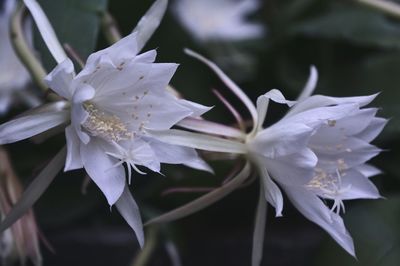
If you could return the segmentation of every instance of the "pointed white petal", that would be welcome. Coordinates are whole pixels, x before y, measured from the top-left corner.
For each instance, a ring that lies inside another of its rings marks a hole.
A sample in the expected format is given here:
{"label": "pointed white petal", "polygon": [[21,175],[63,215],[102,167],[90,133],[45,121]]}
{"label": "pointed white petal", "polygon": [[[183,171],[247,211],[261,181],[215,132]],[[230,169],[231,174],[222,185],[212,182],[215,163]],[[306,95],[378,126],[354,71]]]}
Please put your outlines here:
{"label": "pointed white petal", "polygon": [[235,84],[235,82],[230,79],[217,65],[199,54],[189,49],[184,49],[185,53],[199,60],[205,64],[214,71],[214,72],[225,84],[244,104],[249,111],[251,115],[253,121],[253,125],[257,125],[258,118],[257,116],[257,112],[256,108],[252,102],[239,86]]}
{"label": "pointed white petal", "polygon": [[264,197],[264,191],[262,182],[260,182],[260,193],[256,213],[254,230],[253,235],[252,258],[252,266],[259,266],[261,263],[263,253],[263,249],[265,230],[267,214],[267,204]]}
{"label": "pointed white petal", "polygon": [[306,84],[301,93],[297,99],[297,101],[302,101],[311,96],[315,89],[317,84],[318,78],[318,73],[316,67],[312,65],[310,68],[310,74]]}
{"label": "pointed white petal", "polygon": [[341,186],[344,192],[340,193],[340,197],[345,200],[356,199],[375,199],[382,198],[378,190],[374,184],[368,179],[359,172],[354,170],[350,170],[343,175],[341,179]]}
{"label": "pointed white petal", "polygon": [[67,148],[67,156],[64,171],[66,171],[78,169],[82,168],[83,166],[82,160],[80,154],[80,147],[81,143],[74,128],[70,125],[65,129]]}
{"label": "pointed white petal", "polygon": [[241,131],[238,129],[209,121],[201,119],[193,118],[189,117],[182,120],[177,124],[178,126],[195,131],[205,133],[216,135],[224,136],[233,138],[244,139],[246,135]]}
{"label": "pointed white petal", "polygon": [[178,145],[184,146],[192,148],[205,150],[210,151],[220,152],[235,153],[242,154],[247,152],[246,146],[242,143],[238,142],[206,135],[188,132],[186,131],[171,129],[172,130],[159,131],[147,130],[146,132],[151,136],[161,141],[169,144]]}
{"label": "pointed white petal", "polygon": [[216,189],[209,193],[191,202],[171,211],[152,219],[144,224],[147,225],[170,222],[187,216],[203,209],[216,202],[226,196],[232,192],[242,184],[249,176],[251,168],[248,162],[238,175],[228,182],[221,187]]}
{"label": "pointed white petal", "polygon": [[262,183],[261,183],[264,187],[263,191],[265,192],[264,196],[265,200],[269,202],[275,209],[276,214],[276,218],[282,216],[283,204],[283,197],[281,191],[277,185],[272,180],[265,166],[260,164],[261,163],[257,163],[257,165]]}
{"label": "pointed white petal", "polygon": [[[359,109],[349,114],[341,119],[328,121],[321,126],[316,133],[312,138],[312,143],[325,145],[336,144],[340,144],[343,140],[353,135],[357,135],[365,131],[374,120],[377,109],[373,108],[367,108],[365,109]],[[377,132],[374,128],[373,133]],[[382,125],[380,128],[383,129]]]}
{"label": "pointed white petal", "polygon": [[64,164],[65,159],[66,155],[66,148],[64,147],[49,163],[32,182],[24,192],[19,200],[1,223],[0,226],[0,233],[10,226],[25,214],[41,196],[62,168]]}
{"label": "pointed white petal", "polygon": [[66,60],[57,65],[45,78],[45,81],[48,86],[59,95],[71,101],[73,95],[72,82],[75,76],[74,69],[74,65],[70,59],[66,59]]}
{"label": "pointed white petal", "polygon": [[264,95],[258,97],[256,104],[257,111],[258,117],[257,125],[253,128],[251,135],[256,133],[262,130],[263,128],[263,124],[264,124],[268,109],[270,99],[268,97],[264,97]]}
{"label": "pointed white petal", "polygon": [[137,25],[133,31],[137,33],[137,41],[138,51],[142,50],[142,49],[158,27],[165,13],[168,4],[168,0],[157,0],[140,20]]}
{"label": "pointed white petal", "polygon": [[120,197],[123,192],[125,185],[125,172],[123,166],[114,167],[117,162],[116,160],[110,158],[101,147],[100,140],[92,138],[90,142],[85,145],[81,145],[81,150],[80,152],[82,159],[83,164],[88,174],[91,178],[103,192],[110,206],[114,204]]}
{"label": "pointed white petal", "polygon": [[109,59],[113,63],[114,67],[118,67],[122,64],[126,63],[127,60],[132,60],[138,54],[139,50],[137,46],[137,33],[131,33],[109,47],[91,54],[87,60],[85,67],[78,76],[83,76],[93,72],[96,68],[103,56]]}
{"label": "pointed white petal", "polygon": [[359,107],[362,107],[370,103],[376,98],[378,94],[374,94],[369,96],[349,97],[332,97],[320,95],[314,95],[305,99],[305,100],[299,102],[291,108],[286,116],[291,116],[296,114],[302,112],[312,109],[321,107],[325,107],[333,105],[355,104]]}
{"label": "pointed white petal", "polygon": [[152,63],[156,60],[157,52],[156,50],[149,50],[151,51],[147,51],[140,54],[135,57],[135,61],[142,63]]}
{"label": "pointed white petal", "polygon": [[198,117],[211,110],[214,107],[210,107],[206,106],[190,101],[182,99],[179,99],[179,103],[192,111],[191,117]]}
{"label": "pointed white petal", "polygon": [[388,121],[389,120],[382,118],[376,117],[374,118],[373,118],[369,125],[361,132],[356,135],[356,137],[362,139],[367,142],[370,142],[374,140],[381,132],[386,125]]}
{"label": "pointed white petal", "polygon": [[47,17],[40,6],[36,0],[24,0],[25,4],[31,13],[33,17],[41,35],[48,48],[50,52],[53,56],[57,63],[61,63],[68,58],[59,41]]}
{"label": "pointed white petal", "polygon": [[115,205],[120,213],[126,221],[134,231],[136,235],[138,242],[142,248],[144,244],[144,237],[143,226],[139,209],[136,203],[129,190],[128,186],[125,186],[124,190],[120,198],[116,201]]}
{"label": "pointed white petal", "polygon": [[315,152],[318,157],[318,166],[326,171],[335,173],[336,169],[345,168],[347,169],[363,164],[380,153],[381,151],[380,149],[374,146],[359,139],[355,138],[348,138],[342,142],[343,147],[335,147],[323,149],[310,146],[311,149]]}
{"label": "pointed white petal", "polygon": [[342,219],[340,216],[333,212],[326,206],[323,203],[319,198],[310,191],[300,187],[284,186],[285,191],[286,191],[289,198],[293,204],[306,218],[322,227],[326,232],[330,234],[332,238],[350,254],[355,257],[355,253],[353,241],[351,237],[346,229]]}
{"label": "pointed white petal", "polygon": [[371,165],[367,164],[363,164],[353,168],[363,175],[367,178],[381,174],[382,174],[382,171],[379,169]]}
{"label": "pointed white petal", "polygon": [[20,117],[0,125],[0,144],[4,144],[11,143],[25,139],[29,138],[43,132],[62,124],[69,120],[69,111],[58,111],[56,112],[42,112],[37,114],[27,115]]}
{"label": "pointed white petal", "polygon": [[297,103],[294,101],[286,100],[286,99],[282,93],[282,92],[276,89],[273,89],[259,97],[263,97],[271,100],[277,103],[284,104],[288,105],[290,107]]}
{"label": "pointed white petal", "polygon": [[[303,112],[293,114],[289,112],[281,121],[285,121],[288,123],[302,123],[308,126],[316,129],[323,124],[327,124],[331,121],[337,121],[359,110],[359,105],[352,103],[354,104],[346,104],[334,106],[321,107],[303,111]],[[291,110],[297,106],[298,105],[294,105]]]}
{"label": "pointed white petal", "polygon": [[261,130],[266,116],[269,103],[269,99],[277,103],[286,104],[290,107],[294,105],[297,102],[293,101],[286,100],[282,93],[278,90],[276,89],[272,89],[263,95],[259,97],[258,97],[256,106],[257,106],[258,119],[258,123],[257,127],[254,127],[253,132],[253,134],[258,131]]}

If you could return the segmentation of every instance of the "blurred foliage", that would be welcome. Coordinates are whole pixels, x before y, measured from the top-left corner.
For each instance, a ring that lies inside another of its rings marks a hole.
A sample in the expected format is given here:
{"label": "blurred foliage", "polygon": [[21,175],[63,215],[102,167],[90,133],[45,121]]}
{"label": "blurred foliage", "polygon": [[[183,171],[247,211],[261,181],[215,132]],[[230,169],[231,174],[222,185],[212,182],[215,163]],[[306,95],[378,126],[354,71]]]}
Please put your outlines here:
{"label": "blurred foliage", "polygon": [[[255,18],[263,21],[269,32],[262,41],[230,43],[229,48],[252,56],[256,61],[242,71],[241,76],[235,74],[239,69],[226,69],[253,100],[269,89],[278,88],[290,99],[295,99],[307,78],[310,65],[317,65],[320,77],[316,93],[337,96],[362,95],[381,92],[373,106],[381,107],[379,115],[392,119],[375,144],[387,150],[374,160],[374,164],[383,170],[384,174],[374,179],[386,200],[349,202],[345,219],[351,233],[354,237],[359,263],[349,256],[321,230],[313,225],[298,223],[304,219],[295,217],[287,203],[285,212],[289,216],[276,220],[270,215],[272,222],[267,232],[265,265],[319,265],[368,265],[390,266],[399,265],[400,257],[400,173],[399,169],[400,143],[400,18],[391,17],[350,0],[267,0]],[[186,246],[208,253],[217,261],[223,261],[228,253],[234,263],[235,249],[249,249],[236,256],[243,261],[250,261],[252,212],[255,207],[255,188],[239,190],[216,206],[178,223],[178,230],[171,230],[171,224],[164,227],[178,239],[183,252],[184,265],[211,265],[205,256],[191,258]],[[210,71],[201,64],[183,54],[183,46],[214,57],[215,47],[197,44],[174,18],[171,13],[167,13],[165,19],[145,50],[157,48],[159,62],[177,62],[181,64],[173,80],[173,84],[187,98],[214,107],[207,118],[226,123],[232,123],[233,119],[211,92],[212,88],[219,89],[235,106],[240,104]],[[90,185],[87,195],[81,195],[80,187],[85,174],[81,171],[60,175],[37,205],[38,218],[49,232],[116,225],[125,226],[122,219],[114,212],[110,214],[106,201],[94,185]],[[74,48],[84,60],[96,48],[102,48],[107,45],[99,32],[99,13],[107,7],[107,0],[39,0],[51,20],[60,39]],[[231,165],[221,162],[213,162],[217,176],[177,167],[163,167],[166,178],[153,174],[135,177],[133,187],[133,193],[146,216],[165,211],[195,198],[199,194],[159,196],[166,188],[178,186],[218,186],[229,171]],[[24,142],[8,146],[18,171],[28,182],[65,140],[60,136],[40,145]],[[153,1],[136,1],[114,0],[108,3],[110,12],[114,15],[123,35],[128,34]],[[310,243],[295,247],[300,249],[296,257],[302,260],[283,263],[279,256],[287,257],[294,244],[305,242],[310,236],[299,236],[295,238],[287,232],[302,231],[315,236]],[[55,65],[36,33],[36,45],[48,70]],[[273,104],[267,118],[270,122],[278,120],[283,111]],[[221,235],[228,236],[229,241],[237,241],[227,248],[220,244]],[[208,239],[196,245],[196,236]],[[268,250],[278,247],[283,247],[275,253]],[[223,44],[219,47],[224,50],[227,44]],[[321,246],[320,236],[325,236]],[[131,233],[126,225],[126,234]]]}
{"label": "blurred foliage", "polygon": [[[70,45],[84,61],[95,50],[99,29],[99,15],[107,9],[107,0],[87,0],[83,1],[77,0],[59,0],[55,1],[49,0],[38,0],[50,20],[61,43]],[[51,70],[55,66],[55,62],[45,46],[38,32],[35,33],[35,42],[47,70]]]}

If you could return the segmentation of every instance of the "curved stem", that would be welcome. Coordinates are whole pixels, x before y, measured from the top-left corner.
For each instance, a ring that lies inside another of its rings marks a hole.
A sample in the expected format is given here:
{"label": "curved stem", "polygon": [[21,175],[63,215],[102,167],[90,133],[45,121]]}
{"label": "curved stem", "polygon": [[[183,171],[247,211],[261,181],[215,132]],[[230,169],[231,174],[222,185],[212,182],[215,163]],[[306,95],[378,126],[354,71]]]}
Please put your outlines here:
{"label": "curved stem", "polygon": [[101,28],[105,37],[110,44],[116,43],[117,42],[122,38],[121,34],[118,29],[116,22],[112,15],[108,12],[107,11],[101,13]]}
{"label": "curved stem", "polygon": [[187,216],[203,209],[207,207],[221,199],[229,194],[239,187],[249,176],[251,169],[250,163],[246,163],[246,164],[239,174],[234,178],[222,186],[203,196],[187,204],[177,208],[160,216],[156,217],[145,223],[145,227],[146,226],[162,223],[170,222]]}
{"label": "curved stem", "polygon": [[132,266],[144,266],[148,265],[151,256],[157,245],[158,232],[158,228],[154,227],[149,227],[147,231],[147,235],[145,244],[143,248],[138,254],[134,260],[132,264]]}
{"label": "curved stem", "polygon": [[44,78],[47,74],[45,70],[40,62],[35,56],[31,48],[28,44],[26,40],[24,35],[23,24],[23,16],[26,9],[22,2],[15,11],[11,18],[10,31],[12,44],[18,56],[27,69],[31,75],[33,80],[37,85],[40,88],[45,92],[47,92],[48,88],[44,82]]}

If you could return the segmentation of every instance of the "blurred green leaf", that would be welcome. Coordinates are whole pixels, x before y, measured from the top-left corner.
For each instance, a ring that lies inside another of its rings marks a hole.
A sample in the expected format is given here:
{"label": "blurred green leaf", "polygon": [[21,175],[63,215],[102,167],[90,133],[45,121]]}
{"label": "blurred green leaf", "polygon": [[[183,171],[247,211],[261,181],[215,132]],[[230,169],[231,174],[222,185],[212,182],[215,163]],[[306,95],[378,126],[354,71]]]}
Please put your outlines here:
{"label": "blurred green leaf", "polygon": [[327,12],[298,23],[292,26],[290,33],[303,34],[312,37],[333,39],[334,40],[344,40],[357,45],[368,46],[372,46],[386,48],[400,48],[400,23],[395,20],[391,20],[379,12],[358,6],[350,6],[334,4]]}
{"label": "blurred green leaf", "polygon": [[357,206],[349,211],[346,217],[346,224],[354,239],[358,261],[345,253],[337,244],[330,240],[325,243],[321,249],[314,265],[334,266],[338,265],[345,266],[355,266],[359,265],[368,266],[398,266],[400,259],[400,197],[394,197],[387,200],[380,200]]}
{"label": "blurred green leaf", "polygon": [[[83,1],[77,0],[59,0],[55,1],[51,0],[38,0],[47,15],[54,28],[59,39],[62,44],[69,44],[77,53],[84,60],[95,50],[99,28],[99,13],[107,9],[107,0],[87,0]],[[44,44],[39,34],[35,33],[35,45],[42,56],[42,59],[47,70],[51,70],[55,66],[55,62],[49,53],[47,48]]]}

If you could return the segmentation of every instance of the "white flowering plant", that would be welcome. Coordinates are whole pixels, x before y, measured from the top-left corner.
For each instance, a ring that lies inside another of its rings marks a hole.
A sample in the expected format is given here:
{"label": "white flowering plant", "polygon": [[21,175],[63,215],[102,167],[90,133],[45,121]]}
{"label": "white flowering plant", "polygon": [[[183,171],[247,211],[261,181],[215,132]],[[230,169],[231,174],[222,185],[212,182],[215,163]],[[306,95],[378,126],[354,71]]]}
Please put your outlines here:
{"label": "white flowering plant", "polygon": [[[178,0],[171,2],[171,11],[179,20],[162,20],[169,6],[169,0],[156,0],[124,38],[121,34],[116,21],[108,11],[106,1],[70,2],[64,0],[57,4],[51,1],[23,0],[17,4],[5,1],[8,17],[2,18],[10,27],[9,38],[6,48],[12,45],[15,52],[3,52],[7,56],[3,74],[10,81],[4,85],[4,97],[0,95],[9,107],[13,88],[21,87],[18,78],[31,79],[43,94],[26,92],[24,98],[36,103],[33,107],[13,117],[7,117],[0,126],[0,144],[9,150],[19,174],[21,161],[39,170],[21,193],[19,186],[7,179],[14,170],[7,157],[0,157],[0,163],[7,166],[7,172],[0,172],[0,183],[1,239],[0,256],[8,263],[15,242],[21,264],[28,258],[36,265],[46,265],[47,255],[43,260],[38,244],[39,238],[48,250],[59,249],[51,243],[54,238],[41,219],[40,203],[48,201],[46,194],[59,190],[51,201],[54,205],[79,188],[74,180],[81,184],[83,193],[73,199],[79,205],[69,206],[64,210],[44,208],[51,220],[62,220],[65,227],[84,217],[93,225],[101,220],[93,206],[109,208],[112,214],[103,216],[105,220],[112,218],[116,209],[135,234],[123,234],[135,237],[138,249],[131,265],[145,265],[154,260],[155,265],[222,265],[249,265],[276,265],[279,253],[286,254],[285,243],[298,241],[305,255],[318,249],[323,232],[311,224],[319,225],[347,254],[340,255],[351,263],[367,260],[372,250],[358,252],[358,228],[345,226],[346,217],[369,203],[346,204],[350,200],[375,199],[376,204],[393,204],[382,180],[382,171],[369,161],[386,156],[387,152],[374,143],[389,122],[376,102],[392,96],[381,87],[355,93],[330,91],[325,88],[343,86],[337,81],[323,77],[329,74],[323,66],[324,56],[309,56],[300,68],[309,67],[309,76],[302,90],[297,90],[301,81],[287,69],[290,61],[292,69],[299,63],[285,52],[300,49],[302,37],[319,34],[318,27],[335,27],[329,19],[292,21],[308,8],[305,3],[298,9],[290,5],[273,3],[264,6],[261,1],[245,0],[194,1]],[[252,55],[260,63],[260,71],[269,70],[268,75],[261,74],[257,82],[248,81],[243,87],[234,82],[244,77],[221,69],[218,63],[181,45],[173,23],[181,22],[188,32],[201,44],[212,42],[260,41],[266,31],[261,24],[248,16],[267,9],[281,8],[283,12],[279,20],[268,13],[272,35],[267,37],[265,55]],[[90,225],[83,227],[95,248],[101,238],[105,247],[121,242],[123,238],[100,222],[103,238],[95,237],[100,232]],[[226,239],[232,239],[228,234],[246,232],[244,239],[236,239],[231,251],[242,249],[238,242],[246,243],[248,255],[232,254],[227,256],[211,250],[228,250],[216,235],[221,229]],[[179,230],[187,234],[187,242],[207,239],[208,247],[200,242],[189,250],[210,249],[210,255],[199,258],[195,255],[185,255],[175,238]],[[291,238],[274,224],[286,219],[291,222],[285,227],[311,236]],[[191,229],[177,228],[171,222],[196,214]],[[359,0],[363,4],[393,16],[391,6],[377,4],[372,0]],[[275,88],[277,82],[294,90],[271,89],[259,91],[241,89],[255,84]],[[369,230],[378,230],[374,219],[352,218],[355,223],[366,223]],[[230,225],[208,230],[203,219],[214,222],[220,219]],[[201,211],[217,202],[223,217],[213,217],[212,211]],[[185,59],[170,53],[163,45],[185,50]],[[157,261],[151,256],[161,251],[154,248],[161,243],[167,256]],[[29,38],[30,18],[37,29],[34,45]],[[40,150],[51,160],[38,165],[36,156],[42,157]],[[32,209],[39,202],[39,223],[38,227]],[[280,251],[275,255],[270,254],[273,243],[278,240]],[[393,139],[394,128],[389,126],[384,139]],[[294,26],[279,33],[273,28],[287,24]],[[171,194],[184,199],[177,205],[170,202]],[[288,48],[282,43],[290,42],[292,37],[299,47]],[[113,254],[98,254],[110,258],[117,264],[122,263]],[[319,256],[307,255],[306,266]],[[85,234],[79,233],[71,237],[81,242]],[[96,46],[97,34],[100,29],[104,37]],[[271,58],[270,66],[263,66],[265,57]],[[292,219],[297,212],[307,219]],[[281,265],[294,265],[294,258]],[[65,182],[63,188],[53,188],[60,182]],[[235,216],[230,216],[230,205],[235,209]],[[199,60],[206,68],[187,59]],[[221,115],[222,107],[232,116]],[[210,79],[220,84],[213,89]],[[285,95],[299,95],[291,101]],[[266,212],[270,204],[275,214]],[[222,91],[219,87],[229,89],[230,95]],[[384,222],[383,228],[391,228],[389,222]],[[239,197],[238,203],[232,202],[232,197]],[[366,71],[354,68],[351,73]],[[245,221],[246,229],[237,225]],[[24,153],[18,153],[18,147],[23,147]],[[254,218],[253,228],[247,222]],[[119,5],[110,3],[111,10]],[[115,228],[128,228],[118,224]],[[382,251],[372,258],[378,259]],[[64,214],[54,215],[54,210]]]}

